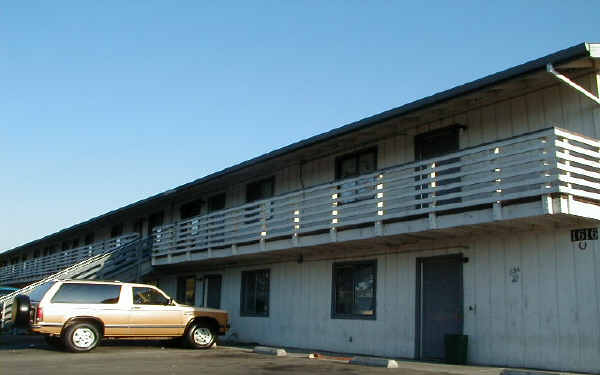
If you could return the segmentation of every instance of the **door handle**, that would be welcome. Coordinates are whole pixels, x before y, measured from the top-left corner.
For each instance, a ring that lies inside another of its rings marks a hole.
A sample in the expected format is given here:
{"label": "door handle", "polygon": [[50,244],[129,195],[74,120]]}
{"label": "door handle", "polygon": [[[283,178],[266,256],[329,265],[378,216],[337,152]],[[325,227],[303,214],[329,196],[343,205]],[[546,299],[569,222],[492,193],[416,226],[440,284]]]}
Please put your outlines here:
{"label": "door handle", "polygon": [[141,308],[142,307],[134,306],[133,305],[132,310],[140,310]]}

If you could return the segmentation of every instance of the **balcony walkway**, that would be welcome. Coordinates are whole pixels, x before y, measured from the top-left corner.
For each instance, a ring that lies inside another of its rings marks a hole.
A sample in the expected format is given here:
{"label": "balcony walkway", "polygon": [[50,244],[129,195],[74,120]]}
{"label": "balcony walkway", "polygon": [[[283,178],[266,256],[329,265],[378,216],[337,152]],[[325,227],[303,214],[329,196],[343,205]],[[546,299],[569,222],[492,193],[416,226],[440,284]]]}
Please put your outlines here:
{"label": "balcony walkway", "polygon": [[494,223],[544,215],[569,215],[596,220],[600,219],[596,205],[600,200],[600,142],[556,127],[539,131],[463,150],[437,158],[400,165],[378,171],[372,174],[338,181],[301,190],[156,228],[153,234],[153,265],[160,265],[316,245],[336,242],[427,231],[489,223]]}

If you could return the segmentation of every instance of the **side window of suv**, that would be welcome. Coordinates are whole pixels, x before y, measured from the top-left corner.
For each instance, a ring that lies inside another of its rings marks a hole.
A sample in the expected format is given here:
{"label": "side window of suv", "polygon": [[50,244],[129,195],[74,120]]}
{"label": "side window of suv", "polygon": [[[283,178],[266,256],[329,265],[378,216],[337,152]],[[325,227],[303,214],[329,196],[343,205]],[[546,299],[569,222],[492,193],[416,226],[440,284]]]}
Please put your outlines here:
{"label": "side window of suv", "polygon": [[152,288],[142,287],[132,287],[133,301],[133,305],[169,305],[169,300],[164,296],[156,290]]}
{"label": "side window of suv", "polygon": [[89,284],[67,283],[60,286],[60,288],[52,298],[51,303],[93,304],[118,304],[121,291],[121,285],[101,284]]}

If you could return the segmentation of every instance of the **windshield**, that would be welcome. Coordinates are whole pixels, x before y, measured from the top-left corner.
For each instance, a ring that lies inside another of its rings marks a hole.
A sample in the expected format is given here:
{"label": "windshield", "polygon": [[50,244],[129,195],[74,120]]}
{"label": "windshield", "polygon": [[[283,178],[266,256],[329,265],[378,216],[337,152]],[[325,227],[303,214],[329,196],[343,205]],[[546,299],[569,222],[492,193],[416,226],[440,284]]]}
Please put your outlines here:
{"label": "windshield", "polygon": [[29,297],[32,302],[40,302],[41,300],[44,296],[47,291],[53,286],[55,282],[53,281],[54,282],[50,282],[44,283],[36,287],[27,293],[26,293]]}

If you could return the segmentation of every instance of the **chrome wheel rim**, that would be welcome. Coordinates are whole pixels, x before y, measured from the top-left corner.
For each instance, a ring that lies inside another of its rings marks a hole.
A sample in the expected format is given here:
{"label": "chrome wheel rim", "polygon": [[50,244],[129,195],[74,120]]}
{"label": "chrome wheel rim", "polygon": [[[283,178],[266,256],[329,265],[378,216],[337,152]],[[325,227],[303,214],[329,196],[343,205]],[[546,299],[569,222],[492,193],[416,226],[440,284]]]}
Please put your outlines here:
{"label": "chrome wheel rim", "polygon": [[194,331],[193,336],[194,342],[199,345],[207,345],[211,343],[213,336],[211,330],[207,328],[196,328]]}
{"label": "chrome wheel rim", "polygon": [[78,328],[73,332],[72,339],[74,345],[80,348],[89,348],[93,344],[95,340],[95,334],[91,329],[84,327],[81,328]]}

